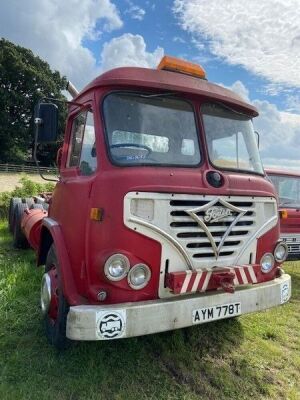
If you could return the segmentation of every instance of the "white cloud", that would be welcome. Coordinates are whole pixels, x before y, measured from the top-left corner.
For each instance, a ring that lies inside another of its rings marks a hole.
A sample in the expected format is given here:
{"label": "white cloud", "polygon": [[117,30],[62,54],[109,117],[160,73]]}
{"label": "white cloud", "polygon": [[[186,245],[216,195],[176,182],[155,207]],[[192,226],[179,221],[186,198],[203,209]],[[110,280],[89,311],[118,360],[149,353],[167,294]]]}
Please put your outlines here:
{"label": "white cloud", "polygon": [[67,2],[59,0],[29,0],[25,1],[11,0],[1,6],[0,21],[0,36],[30,49],[49,63],[51,67],[66,75],[80,87],[94,77],[98,70],[97,62],[92,52],[83,45],[84,39],[96,40],[103,31],[111,31],[121,27],[122,23],[117,8],[108,0],[71,0]]}
{"label": "white cloud", "polygon": [[135,19],[141,21],[143,20],[146,13],[144,9],[136,5],[134,5],[130,0],[129,3],[130,7],[124,12],[128,14],[129,14],[132,19]]}
{"label": "white cloud", "polygon": [[[234,82],[231,87],[228,87],[240,96],[247,102],[250,102],[249,95],[249,91],[242,82],[238,80],[239,81]],[[222,83],[221,85],[225,87]]]}
{"label": "white cloud", "polygon": [[[273,166],[296,169],[300,167],[299,151],[300,145],[300,115],[279,111],[276,105],[267,101],[255,100],[251,102],[259,111],[259,116],[253,119],[254,128],[260,133],[260,152],[265,166]],[[229,88],[231,89],[249,101],[248,90],[241,81],[237,81]]]}
{"label": "white cloud", "polygon": [[273,82],[300,87],[300,5],[299,0],[270,0],[266,1],[256,0],[232,0],[228,1],[210,0],[174,0],[173,10],[178,17],[183,29],[189,31],[193,36],[194,40],[201,46],[204,40],[208,42],[211,53],[223,59],[229,64],[240,65],[256,74],[264,77]]}
{"label": "white cloud", "polygon": [[182,43],[182,44],[187,42],[181,37],[179,36],[174,36],[173,38],[173,42]]}
{"label": "white cloud", "polygon": [[139,35],[135,35],[127,33],[119,37],[115,38],[104,44],[101,55],[102,69],[105,70],[121,66],[136,66],[150,68],[156,67],[164,53],[163,49],[160,47],[156,48],[153,53],[147,51],[145,42],[143,37]]}

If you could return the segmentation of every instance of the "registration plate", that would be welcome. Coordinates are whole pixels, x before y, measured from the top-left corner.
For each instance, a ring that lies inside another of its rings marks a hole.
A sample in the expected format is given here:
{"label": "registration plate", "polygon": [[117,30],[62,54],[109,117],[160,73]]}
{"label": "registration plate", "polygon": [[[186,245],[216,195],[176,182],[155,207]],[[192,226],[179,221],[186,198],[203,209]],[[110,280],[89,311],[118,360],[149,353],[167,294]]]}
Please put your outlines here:
{"label": "registration plate", "polygon": [[231,317],[236,316],[241,314],[241,302],[233,303],[226,304],[210,307],[193,310],[192,316],[193,324],[201,323]]}

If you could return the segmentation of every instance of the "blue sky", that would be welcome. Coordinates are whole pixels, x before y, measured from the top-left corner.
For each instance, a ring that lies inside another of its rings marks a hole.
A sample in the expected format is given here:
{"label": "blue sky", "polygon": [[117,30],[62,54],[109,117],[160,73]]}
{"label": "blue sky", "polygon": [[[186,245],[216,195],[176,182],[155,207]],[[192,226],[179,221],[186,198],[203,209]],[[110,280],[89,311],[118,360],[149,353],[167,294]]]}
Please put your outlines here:
{"label": "blue sky", "polygon": [[[230,87],[235,81],[240,81],[246,83],[250,99],[268,100],[271,98],[273,103],[277,105],[280,110],[284,111],[286,110],[300,113],[300,109],[294,108],[287,104],[287,98],[292,95],[299,98],[299,89],[289,86],[284,89],[288,92],[282,92],[271,96],[267,89],[269,84],[273,82],[239,65],[232,65],[220,58],[212,54],[209,50],[209,42],[207,38],[202,35],[201,42],[204,46],[203,50],[199,50],[196,43],[194,42],[193,35],[182,28],[179,20],[174,13],[174,0],[154,1],[147,1],[139,0],[135,1],[125,0],[115,0],[114,3],[119,11],[124,25],[116,31],[110,32],[104,31],[97,41],[85,39],[83,44],[90,49],[98,60],[103,45],[114,37],[123,35],[129,32],[134,35],[142,35],[147,46],[147,51],[152,52],[159,46],[164,49],[165,54],[173,55],[202,64],[206,70],[208,79],[213,82],[220,83]],[[99,31],[104,27],[100,23],[98,27]],[[142,15],[138,14],[138,9],[142,10]],[[135,8],[135,11],[130,9]]]}
{"label": "blue sky", "polygon": [[136,66],[155,68],[164,53],[203,64],[209,80],[230,88],[255,105],[260,110],[260,116],[254,122],[255,128],[261,132],[261,154],[265,164],[300,169],[300,4],[299,0],[270,0],[263,2],[259,0],[160,0],[69,0],[64,2],[60,0],[11,0],[0,4],[0,36],[30,49],[49,63],[51,67],[58,70],[81,88],[96,76],[108,69],[120,66]]}

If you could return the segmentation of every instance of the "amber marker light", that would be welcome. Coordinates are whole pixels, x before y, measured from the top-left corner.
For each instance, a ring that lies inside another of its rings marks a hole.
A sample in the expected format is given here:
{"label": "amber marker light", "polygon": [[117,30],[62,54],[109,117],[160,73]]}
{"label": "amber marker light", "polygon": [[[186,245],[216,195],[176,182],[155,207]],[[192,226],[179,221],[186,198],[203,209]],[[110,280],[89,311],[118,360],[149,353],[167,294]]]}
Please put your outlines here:
{"label": "amber marker light", "polygon": [[91,208],[90,213],[90,219],[96,221],[102,221],[103,217],[103,209],[99,208]]}
{"label": "amber marker light", "polygon": [[288,217],[288,211],[285,209],[281,210],[280,211],[280,217],[283,219],[287,219]]}
{"label": "amber marker light", "polygon": [[206,79],[206,75],[205,71],[200,65],[189,62],[175,57],[169,56],[164,56],[161,60],[157,68],[157,69],[162,70],[166,70],[176,72],[178,72],[201,78],[202,79]]}

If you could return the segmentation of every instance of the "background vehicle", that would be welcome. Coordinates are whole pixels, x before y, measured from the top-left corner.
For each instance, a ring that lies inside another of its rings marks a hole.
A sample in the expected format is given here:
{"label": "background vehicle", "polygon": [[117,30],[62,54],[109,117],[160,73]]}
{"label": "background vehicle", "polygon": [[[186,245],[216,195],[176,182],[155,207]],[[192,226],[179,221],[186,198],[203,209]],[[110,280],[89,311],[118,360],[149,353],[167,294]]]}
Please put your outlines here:
{"label": "background vehicle", "polygon": [[[41,291],[41,302],[48,340],[59,348],[64,346],[67,338],[75,340],[102,340],[135,336],[169,330],[264,309],[287,302],[291,294],[290,277],[279,268],[287,255],[286,245],[279,241],[278,211],[274,186],[266,179],[260,159],[251,120],[259,113],[232,91],[208,82],[200,66],[165,56],[156,70],[137,68],[119,68],[105,73],[89,84],[70,104],[64,143],[59,155],[60,177],[52,195],[43,196],[50,209],[26,209],[26,204],[12,201],[11,213],[16,245],[24,245],[25,238],[36,251],[38,265],[45,265]],[[41,103],[38,108],[36,142],[48,142],[56,139],[57,106]],[[107,321],[113,321],[118,330],[108,333],[104,327]]]}
{"label": "background vehicle", "polygon": [[295,171],[291,171],[275,169],[267,169],[266,172],[273,183],[278,193],[279,202],[280,220],[281,239],[288,245],[288,260],[300,260],[300,174]]}

